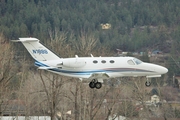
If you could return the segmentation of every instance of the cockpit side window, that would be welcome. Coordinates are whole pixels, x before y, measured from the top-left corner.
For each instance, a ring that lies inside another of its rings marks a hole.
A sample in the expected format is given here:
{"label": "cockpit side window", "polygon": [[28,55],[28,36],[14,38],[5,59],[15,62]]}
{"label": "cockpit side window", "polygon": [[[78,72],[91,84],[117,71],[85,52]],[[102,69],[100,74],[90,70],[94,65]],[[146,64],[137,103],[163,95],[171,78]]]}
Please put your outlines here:
{"label": "cockpit side window", "polygon": [[132,60],[128,60],[127,63],[131,65],[135,65],[135,64]]}
{"label": "cockpit side window", "polygon": [[136,58],[133,59],[136,64],[138,65],[142,63],[142,61]]}

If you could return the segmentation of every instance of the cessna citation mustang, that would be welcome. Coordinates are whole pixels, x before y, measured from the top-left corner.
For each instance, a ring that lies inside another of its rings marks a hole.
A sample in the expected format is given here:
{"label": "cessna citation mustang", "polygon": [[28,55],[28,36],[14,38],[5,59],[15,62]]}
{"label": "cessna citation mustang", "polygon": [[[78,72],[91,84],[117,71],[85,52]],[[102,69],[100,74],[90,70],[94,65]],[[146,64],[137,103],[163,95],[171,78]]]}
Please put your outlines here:
{"label": "cessna citation mustang", "polygon": [[40,69],[46,70],[51,72],[70,77],[73,77],[78,78],[82,80],[90,80],[89,87],[92,88],[100,89],[102,86],[103,79],[107,79],[121,77],[130,76],[135,77],[142,76],[146,76],[147,80],[146,79],[145,85],[148,86],[151,84],[148,78],[157,77],[161,77],[161,75],[167,73],[168,69],[164,67],[157,65],[149,63],[142,62],[142,61],[136,58],[132,57],[93,57],[91,54],[91,57],[78,57],[77,55],[73,58],[61,58],[56,55],[40,43],[38,39],[34,38],[19,38],[19,40],[11,40],[14,42],[22,42],[22,43],[31,55],[35,60],[35,66],[37,66],[39,70]]}

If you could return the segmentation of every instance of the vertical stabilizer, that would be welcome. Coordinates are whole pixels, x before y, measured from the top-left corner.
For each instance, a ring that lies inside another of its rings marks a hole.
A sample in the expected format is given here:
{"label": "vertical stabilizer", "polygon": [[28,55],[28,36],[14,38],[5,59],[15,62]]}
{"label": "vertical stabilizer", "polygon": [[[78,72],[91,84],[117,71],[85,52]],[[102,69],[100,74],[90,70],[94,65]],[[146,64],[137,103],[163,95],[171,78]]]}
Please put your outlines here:
{"label": "vertical stabilizer", "polygon": [[52,52],[43,45],[40,43],[39,44],[39,40],[36,38],[19,38],[19,40],[11,40],[14,42],[22,42],[22,43],[31,55],[36,61],[45,61],[52,60],[56,60],[60,59],[57,55]]}

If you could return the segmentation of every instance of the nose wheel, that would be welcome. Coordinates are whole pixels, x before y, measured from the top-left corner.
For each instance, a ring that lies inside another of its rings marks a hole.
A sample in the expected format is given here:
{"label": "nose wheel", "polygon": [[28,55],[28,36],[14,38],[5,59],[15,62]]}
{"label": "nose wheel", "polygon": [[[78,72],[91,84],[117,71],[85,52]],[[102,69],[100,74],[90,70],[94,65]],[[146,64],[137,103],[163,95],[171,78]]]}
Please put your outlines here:
{"label": "nose wheel", "polygon": [[151,83],[148,78],[145,83],[146,87],[148,87],[152,84]]}
{"label": "nose wheel", "polygon": [[93,89],[93,88],[100,89],[102,87],[102,83],[97,81],[98,80],[94,79],[89,83],[89,87]]}

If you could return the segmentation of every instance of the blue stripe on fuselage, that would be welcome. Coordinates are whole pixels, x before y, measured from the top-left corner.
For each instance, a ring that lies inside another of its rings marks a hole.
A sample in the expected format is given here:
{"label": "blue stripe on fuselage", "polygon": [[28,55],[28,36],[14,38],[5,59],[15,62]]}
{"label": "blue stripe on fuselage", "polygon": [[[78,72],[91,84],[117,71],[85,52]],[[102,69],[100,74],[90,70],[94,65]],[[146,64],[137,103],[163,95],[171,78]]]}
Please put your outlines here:
{"label": "blue stripe on fuselage", "polygon": [[49,66],[40,62],[36,61],[35,60],[35,64],[34,62],[35,66],[40,67],[49,67]]}

